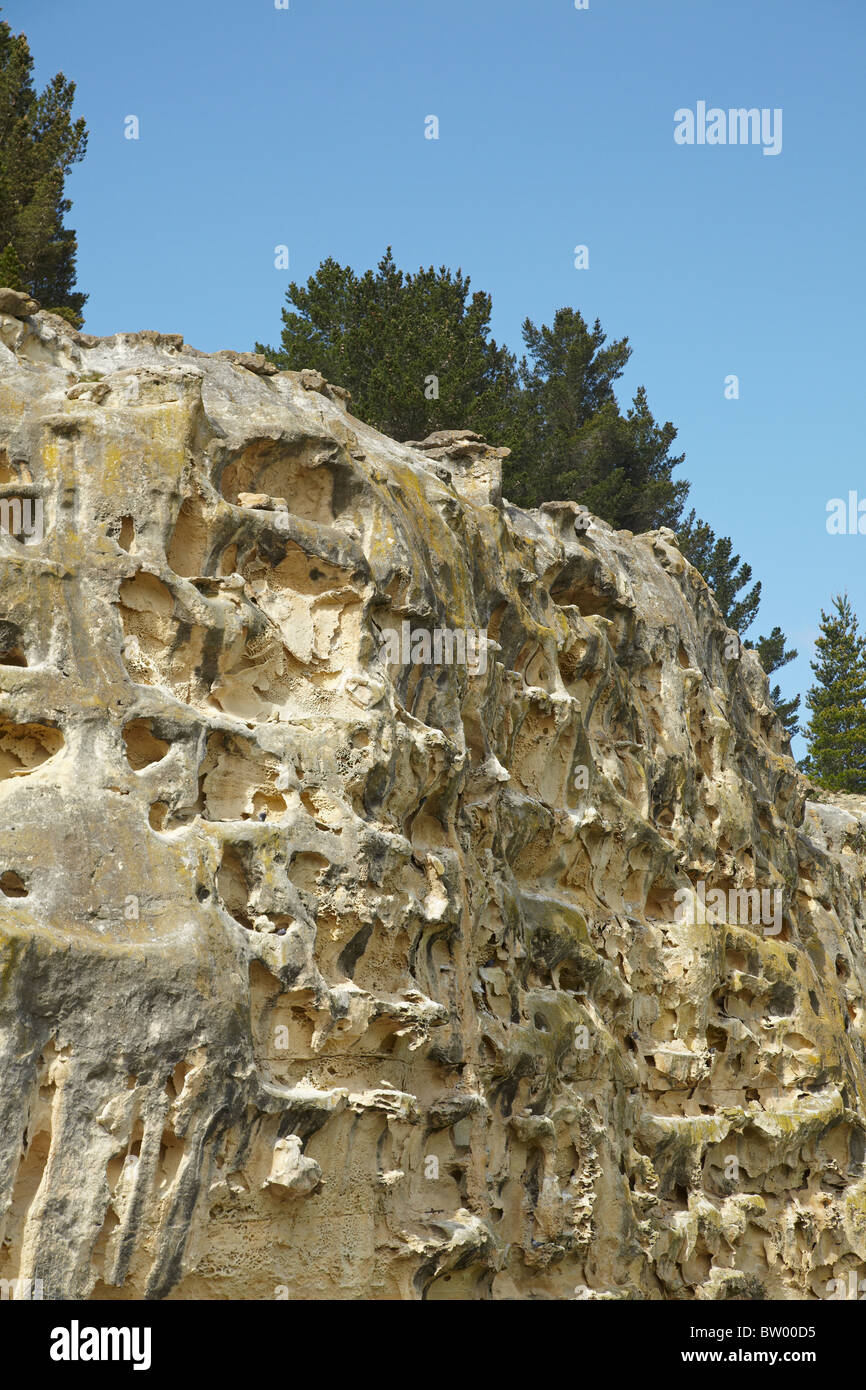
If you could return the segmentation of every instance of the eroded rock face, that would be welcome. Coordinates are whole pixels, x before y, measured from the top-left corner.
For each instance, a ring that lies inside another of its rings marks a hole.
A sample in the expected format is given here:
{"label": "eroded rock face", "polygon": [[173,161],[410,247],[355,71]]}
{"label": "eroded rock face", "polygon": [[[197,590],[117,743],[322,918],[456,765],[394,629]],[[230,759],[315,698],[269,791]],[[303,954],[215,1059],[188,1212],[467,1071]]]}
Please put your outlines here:
{"label": "eroded rock face", "polygon": [[[558,503],[528,514],[500,501],[501,453],[464,430],[401,447],[349,416],[346,395],[314,373],[274,373],[254,354],[203,354],[157,332],[93,339],[0,296],[0,502],[41,503],[42,525],[2,536],[0,616],[0,1278],[42,1279],[46,1298],[823,1298],[866,1261],[863,890],[866,804],[849,797],[808,804],[755,657],[733,641],[707,588],[665,531],[634,538]],[[753,888],[774,904],[765,922],[742,912]],[[687,888],[709,906],[684,912]]]}

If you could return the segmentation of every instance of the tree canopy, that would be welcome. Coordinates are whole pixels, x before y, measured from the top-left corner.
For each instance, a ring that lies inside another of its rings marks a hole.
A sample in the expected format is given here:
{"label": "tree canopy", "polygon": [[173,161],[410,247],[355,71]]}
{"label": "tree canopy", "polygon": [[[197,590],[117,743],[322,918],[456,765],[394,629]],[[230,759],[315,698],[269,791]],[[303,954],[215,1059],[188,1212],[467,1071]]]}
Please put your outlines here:
{"label": "tree canopy", "polygon": [[670,453],[677,431],[670,422],[659,426],[650,411],[645,389],[641,386],[623,415],[613,389],[632,353],[626,337],[609,344],[598,320],[590,328],[577,309],[558,309],[551,327],[524,321],[523,336],[527,355],[521,363],[522,431],[504,476],[509,496],[520,505],[531,507],[552,499],[574,499],[618,528],[639,531],[676,524],[690,486],[686,480],[673,481],[672,472],[685,458]]}
{"label": "tree canopy", "polygon": [[376,268],[359,275],[328,257],[303,287],[293,282],[286,296],[280,349],[257,345],[281,369],[316,368],[328,379],[350,390],[357,415],[397,440],[421,439],[437,429],[464,428],[496,434],[501,427],[508,434],[508,394],[517,386],[514,356],[489,337],[491,297],[479,291],[469,295],[470,280],[459,271],[430,267],[409,275],[396,267],[390,246]]}
{"label": "tree canopy", "polygon": [[802,768],[826,789],[860,793],[866,792],[866,637],[860,635],[858,621],[848,598],[845,594],[835,596],[831,613],[821,612],[820,634],[816,641],[816,660],[810,663],[817,680],[807,693],[806,703],[812,717],[805,731],[808,749]]}
{"label": "tree canopy", "polygon": [[29,292],[48,310],[62,315],[78,327],[83,323],[82,310],[87,296],[75,290],[76,233],[63,225],[72,204],[64,195],[65,178],[73,164],[83,158],[87,141],[85,120],[71,118],[75,84],[58,72],[38,95],[32,83],[33,61],[25,35],[14,35],[6,21],[0,21],[0,284]]}
{"label": "tree canopy", "polygon": [[[702,574],[712,590],[729,626],[743,636],[756,619],[760,604],[762,587],[760,581],[752,585],[752,569],[733,549],[731,537],[717,538],[709,524],[697,517],[693,508],[678,529],[678,541],[683,554]],[[797,658],[797,649],[786,650],[786,639],[780,627],[776,626],[768,636],[759,636],[754,641],[744,636],[743,645],[756,651],[765,672],[769,675]],[[779,684],[773,684],[770,691],[770,698],[783,725],[791,737],[799,732],[798,716],[800,696],[785,700]]]}

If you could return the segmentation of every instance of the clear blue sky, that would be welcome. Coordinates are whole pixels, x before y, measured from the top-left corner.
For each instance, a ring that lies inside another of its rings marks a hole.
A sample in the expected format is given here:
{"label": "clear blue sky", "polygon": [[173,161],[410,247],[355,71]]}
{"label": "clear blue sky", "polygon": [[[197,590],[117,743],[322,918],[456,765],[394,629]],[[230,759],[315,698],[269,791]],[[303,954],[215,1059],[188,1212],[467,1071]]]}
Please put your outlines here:
{"label": "clear blue sky", "polygon": [[[79,243],[79,287],[89,293],[85,329],[96,334],[149,327],[178,332],[204,351],[277,341],[287,281],[304,280],[327,254],[361,269],[374,265],[389,242],[400,266],[458,265],[494,297],[494,334],[518,351],[524,316],[548,323],[558,306],[573,305],[635,349],[623,388],[645,384],[655,418],[676,423],[693,505],[722,534],[730,534],[765,586],[756,633],[779,623],[801,656],[780,675],[785,690],[805,692],[820,609],[845,587],[866,626],[866,536],[828,536],[825,503],[854,489],[866,500],[863,428],[864,59],[865,0],[592,0],[579,12],[571,0],[294,0],[278,11],[273,0],[5,0],[3,18],[30,38],[40,86],[58,69],[77,82],[77,109],[90,126],[89,153],[68,182]],[[711,106],[783,109],[783,151],[773,158],[754,146],[678,146],[673,139],[675,110]],[[589,246],[589,270],[574,269],[573,247]],[[726,375],[740,377],[740,400],[724,399]],[[289,246],[290,271],[273,267],[277,244]],[[140,140],[124,139],[126,116],[139,116]],[[440,120],[439,141],[424,139],[425,116]]]}

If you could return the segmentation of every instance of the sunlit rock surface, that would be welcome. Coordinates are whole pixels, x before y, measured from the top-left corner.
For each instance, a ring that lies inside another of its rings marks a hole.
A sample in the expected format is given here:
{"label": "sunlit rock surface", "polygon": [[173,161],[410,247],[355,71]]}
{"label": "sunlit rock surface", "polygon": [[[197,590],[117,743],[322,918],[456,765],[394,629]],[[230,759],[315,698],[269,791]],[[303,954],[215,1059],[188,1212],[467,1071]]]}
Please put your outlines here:
{"label": "sunlit rock surface", "polygon": [[[866,802],[842,796],[808,804],[754,655],[738,651],[707,587],[665,531],[636,537],[581,518],[572,503],[524,513],[501,500],[501,453],[464,430],[401,446],[352,418],[346,395],[313,372],[278,372],[253,353],[200,354],[172,334],[81,335],[25,300],[0,296],[0,501],[6,533],[0,539],[0,1279],[42,1279],[46,1298],[351,1299],[824,1298],[866,1262],[863,896]],[[782,905],[773,921],[753,921],[736,906],[755,888]],[[691,887],[737,910],[683,912]]]}

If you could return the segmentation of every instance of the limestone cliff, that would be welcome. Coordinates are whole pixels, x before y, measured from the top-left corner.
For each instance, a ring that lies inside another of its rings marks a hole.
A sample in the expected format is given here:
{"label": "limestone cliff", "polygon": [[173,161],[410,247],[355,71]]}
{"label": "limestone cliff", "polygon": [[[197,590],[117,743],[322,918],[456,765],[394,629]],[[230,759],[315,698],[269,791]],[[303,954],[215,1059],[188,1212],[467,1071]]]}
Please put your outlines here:
{"label": "limestone cliff", "polygon": [[[726,628],[711,593],[666,531],[633,537],[560,503],[524,513],[500,498],[501,453],[464,431],[400,446],[350,416],[346,395],[311,372],[279,373],[253,354],[204,354],[156,331],[91,338],[9,292],[0,292],[0,799],[0,1279],[42,1279],[46,1297],[226,1299],[820,1298],[866,1261],[866,958],[862,944],[866,803],[848,797],[808,803],[757,661]],[[775,905],[767,918],[742,917],[753,888]]]}

